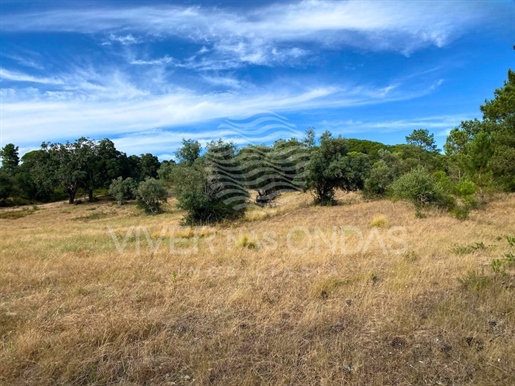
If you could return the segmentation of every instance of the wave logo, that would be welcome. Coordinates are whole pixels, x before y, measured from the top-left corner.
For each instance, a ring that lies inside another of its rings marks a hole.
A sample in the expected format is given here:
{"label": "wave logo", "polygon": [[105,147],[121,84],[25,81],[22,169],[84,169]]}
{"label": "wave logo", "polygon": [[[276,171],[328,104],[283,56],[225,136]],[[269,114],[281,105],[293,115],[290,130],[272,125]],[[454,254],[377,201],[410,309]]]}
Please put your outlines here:
{"label": "wave logo", "polygon": [[[309,161],[309,147],[299,139],[303,136],[296,126],[284,117],[273,113],[267,113],[240,120],[227,120],[217,128],[233,143],[245,146],[238,148],[232,144],[221,142],[210,149],[207,154],[207,174],[209,178],[209,191],[234,210],[240,210],[246,207],[258,205],[262,206],[272,204],[283,192],[302,191],[306,185],[306,168]],[[249,197],[252,190],[257,193],[254,200]],[[264,145],[271,142],[274,145]]]}

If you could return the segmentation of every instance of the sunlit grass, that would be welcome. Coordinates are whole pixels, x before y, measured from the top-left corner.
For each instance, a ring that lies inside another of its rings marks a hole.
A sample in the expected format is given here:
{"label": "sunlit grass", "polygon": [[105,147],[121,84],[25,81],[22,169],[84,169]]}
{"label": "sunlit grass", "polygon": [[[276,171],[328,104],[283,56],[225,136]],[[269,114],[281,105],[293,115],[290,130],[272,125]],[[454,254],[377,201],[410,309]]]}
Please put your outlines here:
{"label": "sunlit grass", "polygon": [[[314,208],[309,195],[289,194],[280,198],[276,207],[258,208],[236,223],[200,228],[181,226],[182,213],[170,202],[162,215],[145,216],[132,204],[119,207],[108,202],[70,206],[60,203],[45,205],[27,217],[0,219],[0,285],[3,294],[0,303],[0,384],[12,385],[97,384],[248,384],[344,384],[348,385],[419,384],[515,385],[514,287],[512,267],[502,274],[492,272],[492,259],[502,257],[511,250],[506,237],[515,235],[515,196],[506,196],[488,204],[484,210],[473,211],[465,223],[444,214],[431,213],[424,219],[415,218],[412,207],[401,202],[377,201],[367,203],[352,193],[338,196],[341,206]],[[407,232],[392,234],[405,240],[406,246],[390,237],[397,226]],[[93,213],[109,213],[97,218]]]}

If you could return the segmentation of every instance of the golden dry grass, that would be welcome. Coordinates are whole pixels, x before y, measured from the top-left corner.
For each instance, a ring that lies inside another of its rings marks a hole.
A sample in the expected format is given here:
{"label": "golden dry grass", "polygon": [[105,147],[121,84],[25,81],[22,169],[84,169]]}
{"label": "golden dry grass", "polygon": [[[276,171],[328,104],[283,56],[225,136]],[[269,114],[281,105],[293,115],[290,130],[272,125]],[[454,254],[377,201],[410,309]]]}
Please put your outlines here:
{"label": "golden dry grass", "polygon": [[[417,220],[411,205],[386,201],[364,202],[356,195],[342,195],[340,206],[323,208],[309,206],[310,196],[291,194],[282,197],[277,208],[266,208],[238,222],[215,227],[191,228],[179,227],[181,214],[170,205],[168,214],[145,217],[132,205],[120,207],[107,202],[70,206],[61,203],[45,205],[25,217],[0,219],[0,288],[0,383],[7,385],[178,385],[201,384],[240,385],[272,384],[277,385],[515,385],[515,313],[513,271],[510,267],[506,275],[494,275],[490,262],[508,252],[505,235],[515,236],[515,195],[498,197],[483,210],[473,211],[469,220],[462,222],[441,213]],[[379,212],[386,217],[390,227],[370,227]],[[257,244],[257,248],[242,248],[242,238]]]}

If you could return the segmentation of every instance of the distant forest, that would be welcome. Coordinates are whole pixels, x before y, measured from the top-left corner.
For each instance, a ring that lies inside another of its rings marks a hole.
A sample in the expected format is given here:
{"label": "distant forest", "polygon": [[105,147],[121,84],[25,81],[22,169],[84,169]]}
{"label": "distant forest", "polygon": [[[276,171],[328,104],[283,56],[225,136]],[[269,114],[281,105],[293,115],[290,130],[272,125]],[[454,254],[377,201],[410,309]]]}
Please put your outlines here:
{"label": "distant forest", "polygon": [[494,98],[481,105],[482,118],[463,122],[450,132],[443,149],[437,149],[433,134],[424,129],[417,129],[406,137],[406,143],[392,146],[373,141],[335,137],[328,131],[317,138],[313,129],[308,129],[304,139],[294,138],[276,141],[273,145],[249,145],[241,147],[222,140],[209,142],[204,149],[198,141],[185,140],[175,154],[177,161],[160,161],[151,153],[129,156],[117,150],[113,142],[107,138],[99,141],[83,138],[64,143],[43,143],[40,148],[20,157],[16,144],[7,144],[0,151],[2,166],[0,170],[0,206],[24,205],[67,199],[70,204],[77,203],[79,197],[86,196],[93,201],[95,196],[110,194],[121,204],[136,198],[146,211],[156,213],[170,194],[177,198],[179,207],[187,212],[186,223],[206,223],[240,216],[250,199],[249,191],[256,190],[255,204],[262,205],[270,204],[283,190],[299,190],[312,193],[316,204],[333,206],[335,190],[360,191],[369,198],[389,197],[411,201],[420,215],[425,208],[437,206],[445,209],[459,218],[466,218],[469,210],[480,205],[486,194],[500,191],[515,192],[515,71],[508,70],[508,79],[501,88],[494,91]]}

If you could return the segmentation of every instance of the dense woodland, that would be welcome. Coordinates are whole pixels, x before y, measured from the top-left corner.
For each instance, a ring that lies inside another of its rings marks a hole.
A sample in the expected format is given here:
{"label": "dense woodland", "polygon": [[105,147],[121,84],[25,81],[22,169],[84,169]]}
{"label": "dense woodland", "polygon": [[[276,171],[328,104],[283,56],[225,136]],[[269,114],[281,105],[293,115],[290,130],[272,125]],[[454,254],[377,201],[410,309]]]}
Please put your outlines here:
{"label": "dense woodland", "polygon": [[[156,213],[170,194],[177,198],[179,208],[186,210],[185,223],[204,223],[239,217],[251,200],[260,205],[268,204],[284,190],[296,190],[313,193],[316,204],[333,206],[335,190],[360,191],[368,198],[388,197],[411,201],[415,206],[417,215],[423,216],[425,208],[439,207],[460,218],[466,218],[469,210],[481,204],[487,194],[498,191],[515,192],[515,71],[508,70],[508,80],[494,94],[494,98],[481,105],[482,118],[463,122],[450,132],[443,149],[437,149],[433,134],[424,129],[415,130],[406,137],[406,144],[390,145],[364,140],[335,137],[327,131],[317,138],[313,129],[307,130],[305,138],[280,140],[271,145],[248,145],[240,148],[222,140],[209,142],[204,148],[196,141],[183,139],[183,145],[176,153],[176,161],[160,161],[150,153],[128,156],[118,150],[109,138],[98,141],[85,138],[65,143],[43,143],[40,149],[32,151],[19,158],[18,147],[9,143],[0,150],[2,165],[0,171],[0,206],[29,204],[67,199],[70,204],[82,202],[78,197],[86,196],[93,201],[95,196],[110,194],[120,205],[134,198],[148,212]],[[256,199],[249,197],[252,190],[257,192]]]}

